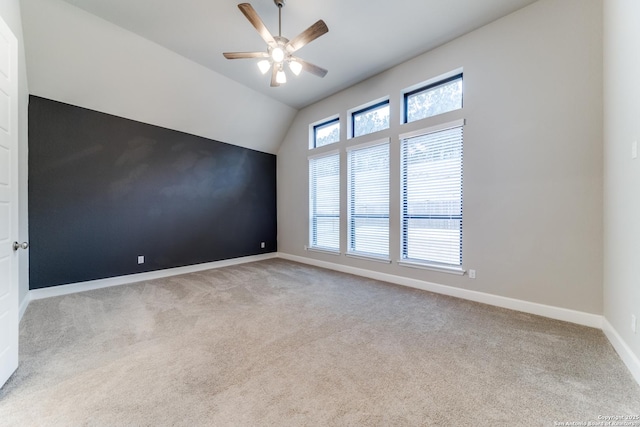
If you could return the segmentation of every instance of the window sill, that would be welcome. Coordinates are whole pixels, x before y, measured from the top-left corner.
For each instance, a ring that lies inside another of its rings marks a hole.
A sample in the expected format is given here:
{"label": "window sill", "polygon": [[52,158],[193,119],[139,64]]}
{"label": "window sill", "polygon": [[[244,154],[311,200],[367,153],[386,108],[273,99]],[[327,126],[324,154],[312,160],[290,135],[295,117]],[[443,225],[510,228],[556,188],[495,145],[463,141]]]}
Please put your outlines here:
{"label": "window sill", "polygon": [[383,263],[387,263],[388,265],[392,261],[388,258],[381,257],[373,255],[358,253],[350,252],[352,253],[346,253],[346,256],[352,258],[362,259],[372,261]]}
{"label": "window sill", "polygon": [[464,275],[467,271],[463,269],[458,267],[450,267],[433,264],[417,262],[404,260],[399,260],[398,265],[406,267],[429,270],[457,275]]}
{"label": "window sill", "polygon": [[342,255],[340,254],[342,253],[338,250],[325,249],[323,248],[309,247],[305,246],[305,250],[307,251],[321,253],[338,256]]}

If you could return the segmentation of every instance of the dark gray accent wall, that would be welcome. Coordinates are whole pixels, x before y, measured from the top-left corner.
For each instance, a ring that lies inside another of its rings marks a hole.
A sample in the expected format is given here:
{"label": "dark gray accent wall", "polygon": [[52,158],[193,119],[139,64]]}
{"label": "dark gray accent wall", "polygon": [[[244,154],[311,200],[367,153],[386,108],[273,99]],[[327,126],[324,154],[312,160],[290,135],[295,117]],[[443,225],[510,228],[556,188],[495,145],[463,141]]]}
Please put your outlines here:
{"label": "dark gray accent wall", "polygon": [[[31,95],[29,107],[29,182],[30,290],[39,288],[240,257],[276,251],[276,156],[102,113],[42,98]],[[139,254],[145,257],[145,264],[137,264]]]}

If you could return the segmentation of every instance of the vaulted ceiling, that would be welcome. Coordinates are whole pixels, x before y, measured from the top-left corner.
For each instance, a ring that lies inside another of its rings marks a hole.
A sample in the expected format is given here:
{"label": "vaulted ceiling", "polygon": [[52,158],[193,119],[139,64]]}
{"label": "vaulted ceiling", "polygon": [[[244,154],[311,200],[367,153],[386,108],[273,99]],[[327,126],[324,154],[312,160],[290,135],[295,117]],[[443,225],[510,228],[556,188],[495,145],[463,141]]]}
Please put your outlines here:
{"label": "vaulted ceiling", "polygon": [[[301,108],[407,60],[534,2],[535,0],[324,0],[287,0],[282,12],[282,34],[290,39],[318,20],[323,18],[330,32],[299,50],[297,55],[330,71],[324,79],[303,72],[299,77],[289,76],[288,83],[273,89],[269,84],[270,75],[262,76],[256,67],[257,60],[226,60],[221,54],[226,51],[259,51],[265,49],[265,43],[237,7],[238,0],[183,0],[179,1],[137,0],[64,0],[67,2],[154,42],[258,92],[297,109]],[[278,10],[272,0],[250,0],[252,5],[273,35],[278,33]]]}

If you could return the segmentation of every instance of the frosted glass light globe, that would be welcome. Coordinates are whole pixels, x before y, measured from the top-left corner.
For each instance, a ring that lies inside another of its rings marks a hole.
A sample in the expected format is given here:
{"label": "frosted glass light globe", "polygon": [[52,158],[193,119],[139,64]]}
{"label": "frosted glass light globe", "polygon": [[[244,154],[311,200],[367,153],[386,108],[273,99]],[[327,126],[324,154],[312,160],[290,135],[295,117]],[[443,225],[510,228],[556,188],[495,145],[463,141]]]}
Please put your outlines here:
{"label": "frosted glass light globe", "polygon": [[289,63],[289,67],[293,73],[297,76],[299,75],[302,70],[302,66],[299,62],[292,60]]}
{"label": "frosted glass light globe", "polygon": [[257,64],[262,74],[266,74],[269,70],[271,66],[270,62],[267,60],[261,60]]}
{"label": "frosted glass light globe", "polygon": [[282,84],[286,83],[286,76],[283,70],[279,70],[276,75],[276,82],[280,84]]}
{"label": "frosted glass light globe", "polygon": [[272,60],[278,63],[279,63],[283,61],[285,56],[283,49],[279,47],[277,47],[272,50],[271,54]]}

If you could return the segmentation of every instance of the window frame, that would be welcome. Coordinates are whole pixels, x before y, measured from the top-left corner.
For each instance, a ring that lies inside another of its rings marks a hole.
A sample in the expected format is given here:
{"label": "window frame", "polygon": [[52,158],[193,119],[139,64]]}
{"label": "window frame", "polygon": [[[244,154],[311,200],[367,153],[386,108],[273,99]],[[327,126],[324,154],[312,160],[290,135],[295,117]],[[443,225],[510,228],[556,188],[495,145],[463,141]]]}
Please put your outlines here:
{"label": "window frame", "polygon": [[[331,118],[325,119],[316,123],[311,125],[311,139],[310,149],[314,149],[323,147],[340,142],[340,131],[341,123],[340,116],[338,115]],[[319,146],[317,144],[317,130],[326,127],[333,125],[333,124],[338,123],[339,127],[338,138],[337,140],[327,144]]]}
{"label": "window frame", "polygon": [[349,112],[350,130],[350,138],[356,138],[361,137],[375,133],[380,131],[377,131],[356,136],[355,133],[355,116],[377,109],[388,104],[389,108],[389,125],[386,129],[390,128],[391,113],[390,108],[390,100],[388,97],[379,101],[375,101],[370,104],[368,104],[364,107],[359,107]]}
{"label": "window frame", "polygon": [[457,80],[461,80],[463,87],[461,98],[461,107],[458,109],[450,111],[456,111],[464,108],[464,73],[461,71],[447,77],[439,79],[430,83],[403,92],[402,97],[402,105],[403,109],[402,116],[402,124],[414,123],[414,122],[439,115],[444,113],[429,116],[409,122],[408,119],[408,99],[412,96],[424,92],[426,92],[437,87]]}

